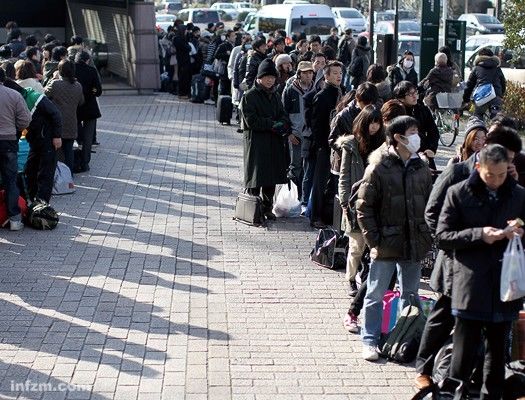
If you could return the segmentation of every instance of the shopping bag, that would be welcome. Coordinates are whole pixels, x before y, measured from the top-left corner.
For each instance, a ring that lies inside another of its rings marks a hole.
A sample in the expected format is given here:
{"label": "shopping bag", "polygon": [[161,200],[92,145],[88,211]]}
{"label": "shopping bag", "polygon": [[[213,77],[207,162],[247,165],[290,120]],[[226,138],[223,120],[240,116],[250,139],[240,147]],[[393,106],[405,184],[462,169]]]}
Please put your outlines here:
{"label": "shopping bag", "polygon": [[477,107],[481,107],[496,98],[495,90],[493,84],[488,83],[477,86],[473,93],[472,99]]}
{"label": "shopping bag", "polygon": [[382,319],[381,332],[385,334],[389,333],[394,327],[398,318],[399,311],[398,308],[400,295],[400,291],[395,291],[387,290],[383,298],[383,315]]}
{"label": "shopping bag", "polygon": [[292,182],[287,183],[289,184],[282,185],[280,190],[277,195],[276,201],[275,201],[273,209],[273,213],[279,218],[288,217],[299,217],[301,213],[301,204],[298,198],[298,191],[296,185]]}
{"label": "shopping bag", "polygon": [[54,178],[54,182],[52,192],[53,195],[58,195],[69,194],[74,193],[76,189],[75,187],[70,169],[63,163],[57,162]]}
{"label": "shopping bag", "polygon": [[501,273],[500,290],[500,298],[502,302],[507,302],[519,299],[525,296],[525,256],[521,240],[521,238],[516,234],[509,243],[504,253]]}

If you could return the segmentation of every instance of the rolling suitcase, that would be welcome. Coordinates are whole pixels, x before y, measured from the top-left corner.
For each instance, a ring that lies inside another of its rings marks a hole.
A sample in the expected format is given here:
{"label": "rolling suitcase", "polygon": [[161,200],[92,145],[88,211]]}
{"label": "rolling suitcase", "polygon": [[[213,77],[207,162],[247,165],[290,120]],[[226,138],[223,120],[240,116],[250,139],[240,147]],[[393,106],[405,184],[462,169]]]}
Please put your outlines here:
{"label": "rolling suitcase", "polygon": [[231,96],[222,96],[222,95],[218,97],[217,106],[216,116],[219,123],[224,124],[230,125],[233,111],[232,99]]}
{"label": "rolling suitcase", "polygon": [[238,195],[236,202],[234,220],[250,225],[257,226],[264,226],[265,220],[263,209],[262,199],[258,196],[253,196],[246,192],[243,192]]}
{"label": "rolling suitcase", "polygon": [[191,82],[191,103],[203,103],[205,99],[205,78],[202,74],[193,75]]}

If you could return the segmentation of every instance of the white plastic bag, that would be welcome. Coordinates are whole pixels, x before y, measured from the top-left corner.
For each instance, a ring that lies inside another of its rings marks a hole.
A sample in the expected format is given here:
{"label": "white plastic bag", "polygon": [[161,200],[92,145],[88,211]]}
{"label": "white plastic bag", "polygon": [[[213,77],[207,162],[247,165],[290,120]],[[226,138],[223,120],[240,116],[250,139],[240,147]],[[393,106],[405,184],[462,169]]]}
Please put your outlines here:
{"label": "white plastic bag", "polygon": [[61,162],[57,162],[57,166],[55,171],[53,188],[52,190],[52,194],[55,195],[71,194],[76,190],[70,169],[65,164]]}
{"label": "white plastic bag", "polygon": [[298,198],[298,191],[296,185],[292,182],[288,183],[290,184],[281,185],[281,188],[277,195],[277,198],[274,204],[273,211],[277,218],[290,217],[299,217],[301,212],[301,204]]}
{"label": "white plastic bag", "polygon": [[500,298],[502,302],[507,302],[519,299],[525,296],[525,255],[520,237],[515,235],[508,245],[504,253],[501,273],[500,292]]}

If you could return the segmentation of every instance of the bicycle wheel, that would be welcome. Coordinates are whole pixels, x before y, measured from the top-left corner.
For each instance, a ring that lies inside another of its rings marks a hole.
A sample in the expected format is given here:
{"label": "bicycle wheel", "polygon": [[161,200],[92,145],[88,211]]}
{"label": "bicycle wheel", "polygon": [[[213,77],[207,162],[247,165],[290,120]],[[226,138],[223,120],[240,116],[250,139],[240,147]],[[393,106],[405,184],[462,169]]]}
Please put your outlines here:
{"label": "bicycle wheel", "polygon": [[449,147],[453,145],[458,134],[459,130],[455,114],[452,109],[437,109],[436,112],[437,116],[436,120],[440,122],[437,126],[440,136],[440,141],[444,146]]}

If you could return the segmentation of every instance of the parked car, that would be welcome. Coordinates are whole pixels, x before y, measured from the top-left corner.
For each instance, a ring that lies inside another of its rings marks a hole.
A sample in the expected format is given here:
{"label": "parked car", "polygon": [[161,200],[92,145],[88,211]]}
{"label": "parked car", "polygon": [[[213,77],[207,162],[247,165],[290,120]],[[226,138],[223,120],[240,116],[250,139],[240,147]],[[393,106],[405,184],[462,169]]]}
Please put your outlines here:
{"label": "parked car", "polygon": [[[400,9],[399,11],[398,9],[398,17],[400,21],[403,20],[410,20],[417,21],[418,19],[417,12],[414,10],[404,10]],[[386,10],[386,12],[387,12],[395,14],[395,10]]]}
{"label": "parked car", "polygon": [[222,11],[227,14],[233,19],[237,19],[239,12],[237,8],[231,3],[226,3],[219,2],[212,4],[213,5],[209,8],[212,10],[218,10]]}
{"label": "parked car", "polygon": [[255,29],[255,20],[256,12],[250,12],[245,18],[243,22],[243,27],[244,31],[249,32],[253,32]]}
{"label": "parked car", "polygon": [[173,24],[175,20],[175,15],[169,14],[157,14],[155,15],[156,21],[156,28],[157,32],[166,32],[168,27],[172,25],[174,25]]}
{"label": "parked car", "polygon": [[257,10],[251,3],[247,2],[234,2],[233,4],[239,13],[246,12],[256,12]]}
{"label": "parked car", "polygon": [[504,40],[505,36],[504,34],[488,34],[486,35],[475,35],[471,36],[466,40],[465,49],[465,62],[469,59],[475,51],[484,46],[489,45],[493,45],[502,44]]}
{"label": "parked car", "polygon": [[285,30],[289,35],[303,33],[308,37],[315,35],[319,35],[322,40],[326,40],[330,34],[330,30],[336,26],[334,15],[329,6],[318,4],[275,4],[271,5],[263,6],[255,15],[253,22],[250,22],[250,29],[245,28],[248,33],[253,34],[261,32],[267,34],[274,32],[278,29]]}
{"label": "parked car", "polygon": [[[410,20],[398,20],[398,35],[412,35],[421,36],[421,26],[418,22]],[[377,34],[394,34],[394,21],[380,21],[375,26],[373,31]]]}
{"label": "parked car", "polygon": [[481,14],[471,13],[469,14],[463,14],[457,19],[460,21],[466,21],[467,34],[489,34],[504,33],[504,29],[503,25],[496,17],[486,14]]}
{"label": "parked car", "polygon": [[336,19],[336,25],[340,33],[342,33],[347,29],[352,29],[353,33],[356,35],[367,30],[367,23],[366,19],[361,12],[354,8],[333,7],[332,10]]}
{"label": "parked car", "polygon": [[190,22],[199,27],[201,31],[207,28],[208,23],[216,23],[220,21],[218,10],[214,10],[205,8],[190,8],[181,10],[177,15],[178,18],[182,20],[186,24]]}
{"label": "parked car", "polygon": [[172,14],[174,15],[183,8],[182,0],[170,0],[162,2],[162,6],[161,11],[168,14]]}
{"label": "parked car", "polygon": [[381,21],[394,21],[395,17],[395,12],[391,11],[375,11],[374,14],[374,22],[377,23]]}
{"label": "parked car", "polygon": [[475,51],[471,55],[466,61],[464,73],[465,79],[468,79],[470,72],[474,65],[474,61],[478,55],[480,49],[486,47],[490,48],[500,59],[500,63],[501,69],[506,79],[512,81],[525,84],[525,53],[520,54],[518,57],[514,57],[514,53],[510,50],[504,48],[503,43],[496,43],[492,44],[486,44],[481,46]]}

